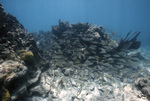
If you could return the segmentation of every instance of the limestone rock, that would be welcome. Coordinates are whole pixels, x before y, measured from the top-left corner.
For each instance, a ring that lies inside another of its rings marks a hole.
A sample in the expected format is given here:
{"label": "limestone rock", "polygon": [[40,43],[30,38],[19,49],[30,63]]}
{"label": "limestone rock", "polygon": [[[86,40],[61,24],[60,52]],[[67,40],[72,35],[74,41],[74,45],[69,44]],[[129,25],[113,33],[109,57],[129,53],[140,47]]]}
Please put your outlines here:
{"label": "limestone rock", "polygon": [[135,83],[136,86],[149,98],[150,98],[150,78],[138,78]]}
{"label": "limestone rock", "polygon": [[20,78],[26,75],[28,69],[27,68],[27,67],[20,62],[16,61],[8,60],[10,61],[4,61],[1,65],[0,63],[0,67],[1,79],[0,77],[1,80],[4,79],[4,84],[9,84],[10,83],[15,79]]}

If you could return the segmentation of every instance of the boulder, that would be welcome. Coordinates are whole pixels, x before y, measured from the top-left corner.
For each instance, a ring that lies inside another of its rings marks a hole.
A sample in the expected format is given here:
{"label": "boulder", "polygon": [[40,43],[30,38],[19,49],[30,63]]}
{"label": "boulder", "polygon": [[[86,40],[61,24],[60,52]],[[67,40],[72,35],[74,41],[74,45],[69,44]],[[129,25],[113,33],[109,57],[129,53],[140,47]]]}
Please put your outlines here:
{"label": "boulder", "polygon": [[144,94],[150,99],[150,78],[138,78],[135,82],[135,84],[142,92]]}

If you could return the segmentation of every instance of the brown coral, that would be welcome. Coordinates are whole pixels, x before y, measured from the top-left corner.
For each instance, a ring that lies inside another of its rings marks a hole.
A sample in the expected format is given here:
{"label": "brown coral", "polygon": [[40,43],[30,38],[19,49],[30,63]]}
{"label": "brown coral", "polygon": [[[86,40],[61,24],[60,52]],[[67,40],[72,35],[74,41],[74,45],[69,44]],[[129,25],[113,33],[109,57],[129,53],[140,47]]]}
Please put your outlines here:
{"label": "brown coral", "polygon": [[19,55],[22,60],[28,65],[30,65],[34,63],[34,54],[32,52],[24,51],[26,50],[21,50],[20,53],[20,55]]}
{"label": "brown coral", "polygon": [[6,88],[3,94],[2,101],[9,101],[10,99],[10,94],[8,90]]}

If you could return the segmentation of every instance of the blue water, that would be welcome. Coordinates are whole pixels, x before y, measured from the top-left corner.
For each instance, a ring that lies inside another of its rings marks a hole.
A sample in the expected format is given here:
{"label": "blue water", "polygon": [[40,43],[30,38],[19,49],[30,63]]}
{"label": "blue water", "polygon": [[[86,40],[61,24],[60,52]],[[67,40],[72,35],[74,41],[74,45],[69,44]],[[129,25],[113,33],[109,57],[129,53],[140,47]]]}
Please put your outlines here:
{"label": "blue water", "polygon": [[6,12],[11,14],[17,17],[17,18],[24,26],[29,32],[39,32],[37,31],[42,30],[46,31],[51,30],[51,25],[57,25],[58,23],[58,19],[61,19],[62,21],[66,20],[70,22],[71,23],[86,22],[90,22],[91,24],[98,25],[103,25],[104,28],[109,32],[114,32],[123,37],[126,36],[124,35],[130,31],[128,30],[136,31],[140,31],[142,32],[138,39],[142,41],[142,46],[149,46],[150,42],[150,0],[0,0],[0,2],[3,6]]}

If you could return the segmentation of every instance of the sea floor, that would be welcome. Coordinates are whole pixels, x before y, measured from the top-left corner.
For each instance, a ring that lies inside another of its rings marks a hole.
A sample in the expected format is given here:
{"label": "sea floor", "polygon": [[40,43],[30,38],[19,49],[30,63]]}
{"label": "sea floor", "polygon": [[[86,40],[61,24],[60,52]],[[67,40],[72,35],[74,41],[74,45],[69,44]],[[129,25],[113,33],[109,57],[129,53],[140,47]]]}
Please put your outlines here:
{"label": "sea floor", "polygon": [[149,76],[150,76],[150,49],[141,48],[137,50],[129,53],[130,54],[134,54],[134,52],[140,52],[142,55],[146,60],[141,60],[137,67],[132,67],[124,68],[124,66],[120,64],[120,66],[115,68],[107,65],[105,68],[105,66],[101,66],[89,67],[85,65],[84,67],[75,66],[70,62],[68,67],[60,68],[51,67],[40,75],[39,80],[39,82],[28,91],[28,96],[24,99],[21,100],[28,101],[148,101],[148,100],[141,91],[136,88],[135,83],[138,78],[145,78]]}

